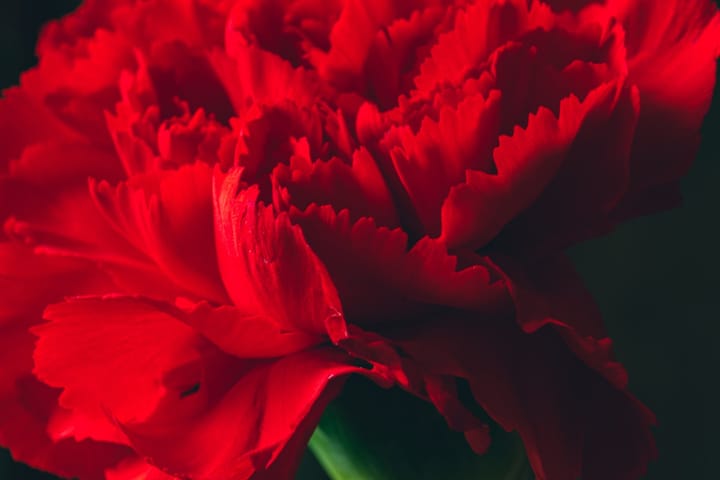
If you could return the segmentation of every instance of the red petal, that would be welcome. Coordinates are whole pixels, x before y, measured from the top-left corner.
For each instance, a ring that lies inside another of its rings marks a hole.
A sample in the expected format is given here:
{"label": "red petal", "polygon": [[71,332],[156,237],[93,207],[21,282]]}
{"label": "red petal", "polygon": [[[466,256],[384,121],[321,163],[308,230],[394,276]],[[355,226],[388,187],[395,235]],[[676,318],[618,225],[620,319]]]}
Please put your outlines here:
{"label": "red petal", "polygon": [[305,148],[308,155],[319,155],[323,138],[323,128],[318,110],[314,108],[301,108],[294,104],[286,102],[278,105],[252,108],[242,120],[234,165],[243,167],[243,179],[262,185],[269,184],[266,178],[278,164],[287,163],[299,147]]}
{"label": "red petal", "polygon": [[19,158],[25,148],[36,143],[52,140],[56,141],[67,139],[77,141],[82,141],[82,137],[54,116],[42,102],[20,86],[3,91],[0,101],[0,128],[5,134],[5,139],[0,145],[0,164],[5,174],[10,161]]}
{"label": "red petal", "polygon": [[434,41],[437,29],[443,20],[452,15],[452,8],[443,7],[418,9],[408,18],[398,18],[376,33],[369,51],[364,70],[365,76],[363,91],[366,97],[374,101],[383,109],[391,108],[397,105],[399,95],[408,92],[412,84],[412,77],[417,73],[419,49]]}
{"label": "red petal", "polygon": [[491,440],[488,426],[472,415],[459,398],[455,378],[448,376],[436,376],[428,375],[425,380],[425,387],[430,400],[445,418],[450,428],[464,433],[469,444],[477,454],[484,454],[490,445]]}
{"label": "red petal", "polygon": [[438,122],[426,117],[416,135],[408,126],[390,128],[383,140],[384,147],[389,150],[396,169],[413,202],[428,235],[435,236],[440,233],[440,209],[451,187],[462,182],[466,171],[471,169],[486,171],[490,169],[491,151],[496,144],[500,126],[500,93],[494,90],[486,100],[481,95],[465,98],[456,109],[445,107],[440,110]]}
{"label": "red petal", "polygon": [[324,407],[340,386],[332,380],[354,372],[374,376],[374,372],[353,366],[346,355],[334,349],[315,349],[272,360],[235,361],[217,352],[181,321],[190,319],[207,333],[216,327],[208,323],[216,319],[195,310],[179,319],[171,314],[176,308],[156,302],[125,297],[97,297],[71,300],[48,308],[47,315],[51,322],[36,329],[39,338],[36,348],[36,374],[45,381],[65,388],[60,403],[79,411],[92,411],[99,407],[118,422],[136,450],[164,471],[176,476],[204,479],[229,478],[243,479],[267,470],[268,478],[289,478]]}
{"label": "red petal", "polygon": [[[48,420],[46,430],[53,442],[60,442],[69,439],[79,442],[90,440],[127,446],[129,442],[106,412],[99,408],[82,410],[77,409],[69,410],[58,405]],[[53,389],[56,394],[56,403],[59,392]]]}
{"label": "red petal", "polygon": [[37,67],[23,74],[21,78],[21,86],[33,100],[46,106],[54,116],[83,137],[90,144],[110,146],[109,138],[103,123],[103,115],[105,110],[111,109],[119,97],[117,80],[123,70],[132,66],[134,59],[132,48],[125,35],[100,28],[87,38],[79,39],[71,50],[44,48]]}
{"label": "red petal", "polygon": [[[107,296],[76,299],[48,307],[44,315],[50,322],[33,328],[38,338],[34,356],[36,376],[49,385],[64,389],[59,403],[66,408],[92,412],[102,409],[118,421],[141,421],[153,414],[166,398],[178,393],[170,380],[170,373],[204,361],[203,341],[193,329],[148,303],[128,297]],[[194,385],[194,378],[185,385],[179,385],[179,389]],[[101,316],[102,322],[95,321]]]}
{"label": "red petal", "polygon": [[[513,225],[518,234],[510,239],[509,246],[528,245],[534,248],[545,247],[543,243],[571,239],[598,225],[592,223],[588,226],[587,216],[594,220],[614,206],[625,187],[628,144],[636,112],[633,92],[628,92],[621,83],[612,82],[596,89],[581,103],[574,96],[562,101],[558,119],[545,107],[529,117],[527,129],[516,128],[512,137],[502,137],[494,155],[497,174],[468,170],[466,182],[453,188],[442,207],[443,238],[452,248],[462,246],[479,247],[488,243],[512,220],[532,206],[523,219]],[[600,128],[609,135],[609,139],[598,134]],[[608,168],[607,161],[613,160],[612,168]],[[598,174],[602,174],[603,181],[598,181]]]}
{"label": "red petal", "polygon": [[226,48],[231,52],[238,48],[251,44],[261,49],[275,54],[295,65],[302,63],[302,44],[306,41],[305,37],[306,33],[305,28],[311,24],[316,27],[324,21],[329,22],[336,7],[335,2],[320,4],[320,2],[297,2],[293,0],[243,0],[235,2],[228,18],[226,33]]}
{"label": "red petal", "polygon": [[58,409],[57,402],[58,392],[42,384],[31,375],[33,338],[27,330],[27,324],[17,321],[14,326],[0,327],[0,363],[4,366],[0,371],[0,408],[4,412],[0,417],[0,445],[10,449],[14,459],[41,470],[48,471],[60,476],[93,480],[104,480],[103,470],[133,454],[127,447],[109,443],[86,440],[78,442],[71,438],[53,440],[48,432],[48,422]]}
{"label": "red petal", "polygon": [[310,244],[326,266],[337,285],[345,312],[352,322],[362,325],[384,322],[398,323],[411,320],[416,321],[435,306],[447,306],[488,312],[500,310],[507,306],[503,293],[504,285],[494,282],[486,266],[479,264],[459,269],[455,257],[448,254],[444,245],[438,241],[425,237],[409,250],[407,236],[402,230],[379,227],[370,219],[362,218],[353,225],[346,210],[336,215],[332,208],[311,206],[304,212],[292,212],[293,221],[301,225]]}
{"label": "red petal", "polygon": [[627,374],[621,364],[616,361],[611,350],[611,342],[605,330],[600,312],[569,259],[561,254],[540,260],[528,260],[521,262],[508,258],[494,258],[501,267],[497,270],[505,280],[515,305],[516,320],[526,333],[532,333],[547,325],[553,325],[576,355],[589,366],[603,375],[620,390],[627,386]]}
{"label": "red petal", "polygon": [[84,182],[89,176],[112,180],[119,179],[122,175],[120,163],[111,149],[103,148],[82,142],[70,142],[49,140],[27,146],[18,160],[10,165],[10,175],[14,178],[21,179],[35,184],[48,185],[75,182]]}
{"label": "red petal", "polygon": [[131,177],[129,181],[113,187],[104,182],[99,184],[91,183],[91,189],[97,204],[114,227],[138,249],[151,258],[172,282],[194,295],[221,303],[226,299],[217,266],[213,238],[212,175],[210,167],[202,163],[197,163],[172,171],[157,171],[153,173]]}
{"label": "red petal", "polygon": [[357,112],[355,121],[356,129],[356,135],[359,141],[363,145],[374,145],[381,139],[390,126],[391,121],[388,115],[381,114],[376,105],[369,102],[365,102],[360,105]]}
{"label": "red petal", "polygon": [[366,61],[371,47],[380,28],[389,24],[402,10],[401,2],[390,2],[378,0],[349,0],[343,3],[342,10],[329,35],[330,50],[326,52],[319,49],[311,51],[308,56],[322,77],[331,83],[335,84],[344,89],[352,88],[357,86],[357,81],[362,79]]}
{"label": "red petal", "polygon": [[[47,44],[41,47],[39,65],[25,73],[21,79],[21,84],[37,98],[47,97],[57,93],[70,94],[81,99],[102,98],[105,91],[116,88],[116,83],[121,71],[133,65],[133,50],[125,35],[98,27],[89,35],[83,38],[76,38],[72,48],[54,48]],[[95,107],[94,115],[95,119],[101,118],[103,109],[111,107],[113,103],[97,103]],[[68,118],[71,124],[89,126],[88,119]],[[117,97],[117,93],[103,100],[112,102]]]}
{"label": "red petal", "polygon": [[303,106],[311,106],[317,98],[320,86],[314,74],[300,67],[294,67],[287,61],[271,53],[262,50],[254,46],[241,45],[229,52],[229,57],[216,53],[211,55],[210,60],[226,88],[237,112],[245,112],[250,104],[265,105],[273,105],[287,101]]}
{"label": "red petal", "polygon": [[639,111],[637,89],[622,88],[609,112],[601,107],[587,114],[557,175],[538,199],[506,228],[501,236],[504,248],[523,249],[527,251],[564,247],[611,230],[614,225],[611,213],[628,189],[628,180],[631,146]]}
{"label": "red petal", "polygon": [[94,272],[91,266],[83,262],[67,259],[34,254],[31,248],[11,242],[0,242],[0,289],[4,294],[0,297],[0,324],[15,321],[19,318],[27,319],[40,318],[43,308],[49,303],[61,300],[67,294],[85,294],[101,292],[110,285],[107,279],[102,278],[101,274]]}
{"label": "red petal", "polygon": [[[626,28],[630,81],[638,86],[640,91],[640,117],[632,154],[631,173],[631,191],[640,193],[679,179],[688,169],[696,154],[699,143],[699,133],[704,117],[710,106],[716,79],[716,61],[720,53],[720,15],[714,2],[703,0],[673,0],[661,4],[644,0],[612,0],[608,6],[609,14],[618,18]],[[643,200],[642,194],[635,199]]]}
{"label": "red petal", "polygon": [[229,129],[209,117],[204,110],[198,109],[191,116],[189,112],[181,117],[176,117],[163,123],[158,130],[158,150],[165,166],[169,165],[177,167],[197,161],[211,165],[220,164],[225,166],[230,163],[228,158],[222,158],[228,153],[222,150],[228,149],[227,143],[236,142]]}
{"label": "red petal", "polygon": [[[139,128],[154,130],[145,115],[137,119],[135,114],[129,114],[118,105],[119,111],[117,117],[106,112],[106,124],[114,144],[115,151],[120,160],[127,175],[131,175],[153,170],[156,156],[151,146],[134,132]],[[152,116],[158,116],[159,112],[155,109],[150,111]]]}
{"label": "red petal", "polygon": [[161,116],[166,118],[171,116],[177,112],[177,98],[187,103],[192,111],[202,108],[222,122],[226,122],[236,113],[224,86],[215,72],[207,55],[203,53],[198,54],[183,43],[177,42],[164,43],[156,41],[148,54],[148,72],[153,83],[160,110]]}
{"label": "red petal", "polygon": [[437,43],[431,50],[430,55],[420,68],[420,72],[414,81],[419,92],[429,92],[438,87],[446,84],[459,85],[464,79],[467,73],[489,57],[494,50],[505,43],[518,37],[523,33],[536,28],[547,28],[554,22],[553,15],[548,6],[535,0],[529,6],[527,0],[493,1],[476,2],[457,14],[453,30],[439,36]]}
{"label": "red petal", "polygon": [[594,19],[587,22],[566,20],[568,24],[546,30],[535,30],[524,35],[520,41],[509,43],[496,50],[489,60],[489,71],[492,75],[494,87],[502,92],[502,134],[510,134],[515,125],[526,126],[528,112],[533,112],[543,105],[558,114],[561,100],[573,94],[583,101],[591,91],[603,84],[627,76],[627,69],[624,33],[620,24],[609,19],[606,25]]}
{"label": "red petal", "polygon": [[144,425],[128,425],[124,428],[137,450],[166,471],[178,476],[206,480],[223,478],[242,480],[251,478],[290,479],[309,436],[316,425],[322,410],[337,391],[340,377],[362,370],[347,364],[347,357],[329,349],[319,349],[296,354],[272,361],[259,364],[243,375],[221,400],[204,414],[193,417],[168,418],[165,422],[150,422]]}
{"label": "red petal", "polygon": [[16,217],[10,217],[5,223],[4,228],[7,235],[33,248],[36,253],[95,261],[100,266],[108,264],[153,274],[153,266],[109,226],[98,210],[85,186],[65,185],[58,191],[44,187],[34,187],[19,183],[9,194]]}
{"label": "red petal", "polygon": [[143,460],[139,458],[133,458],[121,463],[114,467],[105,471],[105,475],[104,480],[177,480],[176,477],[167,474]]}
{"label": "red petal", "polygon": [[397,343],[431,375],[447,375],[467,380],[477,403],[507,430],[518,430],[538,480],[574,480],[581,477],[594,479],[607,478],[630,480],[637,478],[644,472],[647,462],[655,456],[654,444],[648,428],[653,421],[651,414],[627,393],[617,389],[573,356],[554,332],[546,328],[527,335],[505,320],[491,321],[470,317],[463,319],[447,319],[397,339]]}
{"label": "red petal", "polygon": [[360,148],[353,153],[351,165],[347,164],[338,158],[334,158],[327,162],[318,161],[312,162],[309,158],[298,155],[293,156],[289,165],[280,164],[273,173],[274,183],[288,190],[292,205],[302,210],[311,204],[331,205],[338,210],[348,208],[354,219],[366,216],[373,218],[381,225],[394,226],[398,224],[397,216],[390,194],[375,161],[366,149]]}
{"label": "red petal", "polygon": [[313,334],[326,334],[332,324],[341,330],[337,332],[330,331],[331,337],[336,333],[342,335],[343,325],[342,308],[332,281],[323,265],[307,244],[299,227],[292,226],[286,214],[274,215],[271,207],[265,207],[257,202],[258,190],[257,186],[241,190],[240,177],[243,171],[235,169],[223,179],[219,174],[215,179],[215,232],[220,270],[229,295],[238,309],[247,314],[264,318],[291,331],[301,331]]}
{"label": "red petal", "polygon": [[175,311],[174,315],[192,327],[228,354],[241,358],[268,358],[282,356],[301,351],[325,341],[323,336],[311,335],[298,331],[288,331],[271,320],[260,316],[249,315],[234,307],[226,306],[214,308],[204,302],[203,304],[189,306],[188,311]]}

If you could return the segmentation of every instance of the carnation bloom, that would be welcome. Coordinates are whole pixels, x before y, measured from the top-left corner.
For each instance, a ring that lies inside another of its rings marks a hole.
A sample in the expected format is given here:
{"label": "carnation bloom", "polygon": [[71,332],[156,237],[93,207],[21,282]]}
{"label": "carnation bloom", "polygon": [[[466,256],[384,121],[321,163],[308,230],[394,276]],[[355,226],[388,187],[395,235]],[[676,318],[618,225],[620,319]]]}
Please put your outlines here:
{"label": "carnation bloom", "polygon": [[365,375],[386,388],[394,384],[434,404],[452,429],[462,431],[478,455],[489,446],[488,428],[458,398],[458,381],[469,385],[474,401],[505,429],[518,431],[538,480],[639,479],[656,450],[649,430],[654,416],[626,391],[626,374],[613,357],[599,314],[562,251],[573,243],[609,231],[619,220],[675,205],[679,180],[696,153],[700,126],[711,99],[720,40],[720,17],[708,0],[507,1],[298,0],[96,0],[46,27],[37,45],[40,60],[0,102],[1,211],[5,226],[0,245],[0,358],[2,362],[0,440],[18,460],[65,477],[117,480],[290,478],[322,411],[350,374]]}

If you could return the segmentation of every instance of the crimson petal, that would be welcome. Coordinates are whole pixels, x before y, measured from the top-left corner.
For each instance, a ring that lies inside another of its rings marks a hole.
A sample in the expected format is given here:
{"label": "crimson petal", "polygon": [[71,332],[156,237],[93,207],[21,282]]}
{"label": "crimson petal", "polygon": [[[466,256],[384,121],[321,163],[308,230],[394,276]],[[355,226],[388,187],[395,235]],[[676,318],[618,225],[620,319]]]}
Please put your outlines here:
{"label": "crimson petal", "polygon": [[302,331],[312,334],[329,334],[333,338],[343,337],[345,329],[342,308],[334,285],[324,266],[307,244],[299,227],[293,226],[285,212],[275,216],[272,208],[258,203],[259,190],[257,186],[244,188],[240,180],[242,169],[234,169],[224,179],[220,173],[215,178],[215,233],[220,271],[229,295],[236,307],[245,314],[264,317],[267,321],[292,331]]}
{"label": "crimson petal", "polygon": [[214,240],[205,232],[212,231],[212,170],[202,162],[181,167],[178,171],[160,171],[131,177],[129,181],[114,187],[105,182],[97,183],[91,181],[91,189],[95,202],[116,230],[157,264],[171,282],[200,298],[221,302],[226,298],[218,270],[214,249]]}

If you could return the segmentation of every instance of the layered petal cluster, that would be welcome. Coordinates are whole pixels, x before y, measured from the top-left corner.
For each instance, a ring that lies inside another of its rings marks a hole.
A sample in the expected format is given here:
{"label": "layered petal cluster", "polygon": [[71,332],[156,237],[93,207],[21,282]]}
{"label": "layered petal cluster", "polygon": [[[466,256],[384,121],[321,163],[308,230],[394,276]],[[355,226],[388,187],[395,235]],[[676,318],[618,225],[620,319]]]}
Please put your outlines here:
{"label": "layered petal cluster", "polygon": [[383,387],[398,386],[430,402],[480,455],[492,441],[488,429],[457,392],[468,385],[473,401],[504,429],[518,431],[538,480],[636,480],[655,454],[651,413],[626,391],[626,373],[615,360],[599,314],[563,252],[567,246],[610,230],[618,221],[675,205],[679,180],[696,154],[701,123],[711,100],[720,45],[720,16],[709,0],[546,0],[87,0],[76,12],[45,27],[38,44],[39,63],[0,99],[0,213],[5,228],[0,233],[0,442],[20,461],[61,476],[86,480],[231,480],[291,478],[321,413],[350,374],[364,375]]}

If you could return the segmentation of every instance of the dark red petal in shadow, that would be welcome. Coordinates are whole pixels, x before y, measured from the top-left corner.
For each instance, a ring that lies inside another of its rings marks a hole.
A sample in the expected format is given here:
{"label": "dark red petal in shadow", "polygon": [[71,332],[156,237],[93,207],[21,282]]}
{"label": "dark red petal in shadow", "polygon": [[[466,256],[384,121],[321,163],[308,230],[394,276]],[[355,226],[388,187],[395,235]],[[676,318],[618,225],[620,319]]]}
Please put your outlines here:
{"label": "dark red petal in shadow", "polygon": [[575,270],[570,260],[561,254],[539,259],[529,259],[522,261],[508,257],[493,257],[499,266],[498,272],[505,280],[515,305],[516,320],[525,333],[532,333],[550,324],[566,342],[569,348],[590,367],[606,377],[608,381],[622,390],[627,387],[627,374],[621,364],[615,359],[611,348],[612,344],[605,330],[601,314],[590,292],[585,288],[582,280]]}
{"label": "dark red petal in shadow", "polygon": [[326,266],[336,285],[347,317],[352,322],[361,325],[384,324],[389,325],[417,320],[428,315],[428,311],[438,308],[451,307],[487,312],[503,311],[508,305],[502,282],[496,282],[485,265],[480,263],[461,268],[456,257],[449,255],[444,245],[439,241],[425,237],[410,248],[406,234],[401,230],[378,227],[372,219],[364,218],[353,223],[346,210],[336,214],[331,207],[310,206],[305,212],[291,211],[292,220],[303,228],[308,242]]}
{"label": "dark red petal in shadow", "polygon": [[[590,228],[583,224],[578,227],[571,222],[580,214],[589,215],[609,211],[623,191],[626,181],[627,140],[632,128],[618,128],[618,121],[633,122],[633,97],[620,82],[612,82],[597,88],[581,103],[574,95],[561,102],[560,115],[556,118],[547,108],[541,108],[537,114],[531,114],[526,129],[516,127],[511,137],[500,137],[500,143],[493,153],[497,174],[473,170],[466,173],[466,182],[453,188],[443,206],[443,238],[451,248],[465,246],[477,248],[488,243],[513,219],[529,209],[530,225],[539,223],[542,227],[533,229],[521,221],[517,227],[519,239],[531,244],[538,239],[537,235],[562,237],[575,235],[574,229]],[[596,170],[608,177],[613,189],[605,188],[608,183],[585,177]],[[608,170],[603,154],[609,149],[616,164]],[[533,208],[543,212],[549,203],[562,209],[545,213],[533,213]],[[556,224],[548,234],[543,221]],[[613,134],[609,139],[599,133],[601,127],[606,134]],[[581,175],[576,179],[573,173]]]}
{"label": "dark red petal in shadow", "polygon": [[636,479],[656,453],[649,427],[653,422],[653,416],[626,392],[619,390],[576,358],[552,329],[545,327],[532,334],[525,333],[511,323],[469,316],[464,318],[448,318],[393,340],[431,375],[445,375],[467,380],[476,402],[506,430],[517,430],[523,441],[532,466],[539,480],[575,480],[579,478],[614,478],[626,480]]}

